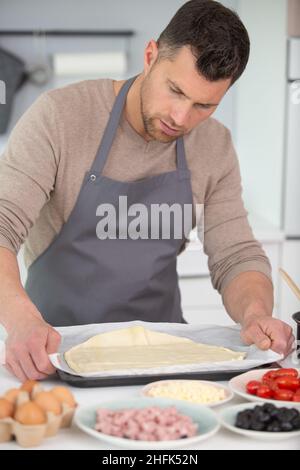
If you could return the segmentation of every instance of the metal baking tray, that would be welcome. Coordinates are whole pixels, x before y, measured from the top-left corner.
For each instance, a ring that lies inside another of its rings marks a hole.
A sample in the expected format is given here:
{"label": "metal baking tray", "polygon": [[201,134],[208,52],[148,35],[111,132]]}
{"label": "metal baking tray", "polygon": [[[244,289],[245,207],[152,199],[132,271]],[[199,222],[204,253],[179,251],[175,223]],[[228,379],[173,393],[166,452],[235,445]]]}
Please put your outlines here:
{"label": "metal baking tray", "polygon": [[[122,376],[104,377],[85,377],[75,376],[63,371],[59,370],[56,371],[57,375],[62,381],[67,383],[71,386],[82,388],[102,387],[123,386],[145,385],[154,381],[170,379],[181,379],[219,381],[226,381],[236,376],[249,371],[250,370],[255,370],[256,368],[252,369],[240,370],[239,371],[235,370],[203,372],[195,372],[171,374],[159,375]],[[257,369],[266,368],[266,369],[275,368],[281,368],[277,363],[272,363],[257,367]]]}

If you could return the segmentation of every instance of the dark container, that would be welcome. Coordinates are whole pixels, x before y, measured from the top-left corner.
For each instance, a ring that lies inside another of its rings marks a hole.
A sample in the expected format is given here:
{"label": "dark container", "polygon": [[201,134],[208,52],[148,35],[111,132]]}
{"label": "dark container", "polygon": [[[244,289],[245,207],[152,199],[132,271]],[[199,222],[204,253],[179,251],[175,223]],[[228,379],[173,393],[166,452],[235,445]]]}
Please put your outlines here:
{"label": "dark container", "polygon": [[297,325],[297,329],[296,338],[298,347],[297,348],[299,351],[300,347],[300,312],[299,312],[292,314],[292,317],[296,323]]}

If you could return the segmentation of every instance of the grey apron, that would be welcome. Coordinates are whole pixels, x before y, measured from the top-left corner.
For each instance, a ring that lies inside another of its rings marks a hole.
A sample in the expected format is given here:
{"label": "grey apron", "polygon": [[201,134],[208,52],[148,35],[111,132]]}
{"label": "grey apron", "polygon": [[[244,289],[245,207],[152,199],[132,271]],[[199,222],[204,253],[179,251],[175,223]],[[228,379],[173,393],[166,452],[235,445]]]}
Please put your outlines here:
{"label": "grey apron", "polygon": [[[176,140],[177,169],[133,182],[120,182],[102,175],[102,171],[108,157],[123,111],[128,91],[136,77],[132,77],[124,84],[116,99],[98,151],[90,171],[86,173],[76,204],[69,218],[51,244],[33,263],[29,268],[25,289],[45,320],[53,326],[65,326],[95,323],[140,320],[152,322],[167,322],[186,323],[182,315],[180,295],[176,267],[177,257],[186,240],[184,236],[179,240],[175,236],[165,239],[160,230],[158,239],[123,239],[119,237],[115,239],[99,239],[96,233],[96,227],[98,222],[97,207],[104,203],[118,207],[120,196],[126,196],[128,207],[139,202],[150,209],[152,204],[181,204],[193,204],[190,175],[186,161],[183,138]],[[171,232],[174,235],[174,225]]]}

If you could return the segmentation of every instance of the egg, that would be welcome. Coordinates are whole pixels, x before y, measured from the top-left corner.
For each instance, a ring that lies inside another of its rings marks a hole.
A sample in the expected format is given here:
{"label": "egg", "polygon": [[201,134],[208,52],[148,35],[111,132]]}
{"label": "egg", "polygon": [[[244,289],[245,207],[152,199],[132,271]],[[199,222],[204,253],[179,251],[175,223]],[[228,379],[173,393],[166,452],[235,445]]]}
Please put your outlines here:
{"label": "egg", "polygon": [[20,389],[19,389],[14,388],[9,390],[5,393],[4,398],[6,399],[12,403],[15,404],[18,396],[21,392],[22,393]]}
{"label": "egg", "polygon": [[26,401],[28,402],[24,403],[17,407],[16,411],[14,416],[15,420],[22,424],[27,425],[40,425],[46,423],[47,417],[45,411],[39,406],[35,403],[31,401]]}
{"label": "egg", "polygon": [[50,392],[43,391],[38,393],[37,393],[34,398],[34,402],[38,405],[46,412],[51,412],[57,416],[61,414],[62,410],[61,405],[58,399]]}
{"label": "egg", "polygon": [[34,386],[38,384],[38,382],[33,380],[26,380],[28,381],[24,382],[20,388],[22,390],[27,391],[30,395],[32,391],[34,387]]}
{"label": "egg", "polygon": [[5,398],[0,398],[0,419],[8,418],[13,416],[14,409],[14,405],[8,400]]}
{"label": "egg", "polygon": [[68,405],[72,408],[76,406],[76,402],[73,395],[70,391],[70,390],[65,387],[61,386],[55,386],[51,391],[51,392],[58,400],[61,404],[64,403]]}

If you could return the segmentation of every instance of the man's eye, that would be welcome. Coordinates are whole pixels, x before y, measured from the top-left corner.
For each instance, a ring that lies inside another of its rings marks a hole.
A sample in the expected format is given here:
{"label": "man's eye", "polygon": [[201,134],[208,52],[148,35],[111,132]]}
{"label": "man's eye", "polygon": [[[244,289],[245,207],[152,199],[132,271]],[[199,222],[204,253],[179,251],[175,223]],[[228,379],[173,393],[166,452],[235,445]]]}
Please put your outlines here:
{"label": "man's eye", "polygon": [[195,106],[199,109],[203,109],[206,110],[210,109],[210,106],[206,105],[203,105],[199,104]]}
{"label": "man's eye", "polygon": [[177,90],[172,88],[171,86],[170,89],[173,93],[180,95],[181,93],[181,92]]}

